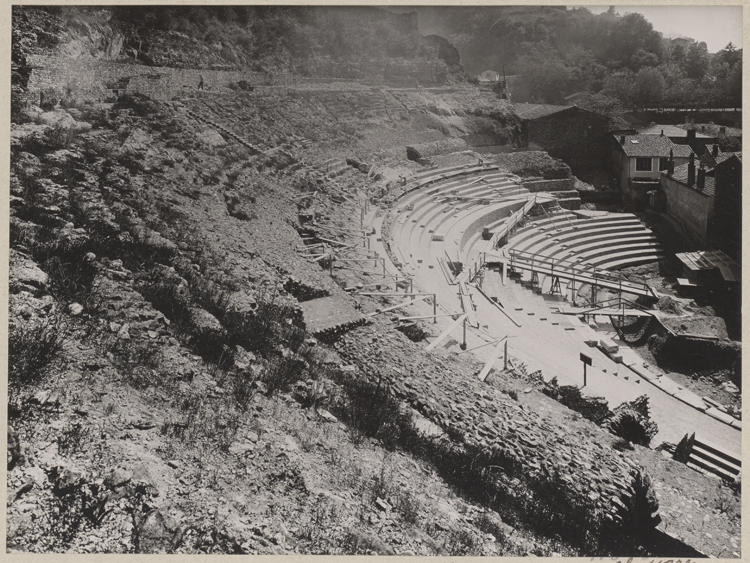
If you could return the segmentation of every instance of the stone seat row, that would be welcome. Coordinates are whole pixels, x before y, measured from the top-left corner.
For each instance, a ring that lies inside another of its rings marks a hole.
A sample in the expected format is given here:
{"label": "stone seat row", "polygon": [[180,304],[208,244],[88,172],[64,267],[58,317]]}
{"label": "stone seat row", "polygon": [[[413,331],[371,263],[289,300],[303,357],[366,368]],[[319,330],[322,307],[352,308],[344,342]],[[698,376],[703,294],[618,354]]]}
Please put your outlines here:
{"label": "stone seat row", "polygon": [[[446,213],[453,208],[459,208],[463,205],[478,204],[483,197],[489,200],[500,198],[516,185],[505,185],[501,184],[491,185],[479,184],[475,186],[460,185],[452,183],[445,187],[428,194],[424,193],[418,194],[417,200],[411,199],[397,209],[396,226],[416,222],[422,224],[425,216],[429,213],[439,209],[441,213]],[[466,203],[460,202],[456,205],[449,199],[440,198],[441,194],[455,192],[466,198],[473,198]]]}
{"label": "stone seat row", "polygon": [[573,258],[582,263],[605,269],[611,269],[643,264],[663,259],[664,254],[655,236],[634,216],[627,214],[618,214],[604,215],[588,218],[577,218],[571,213],[566,217],[546,218],[533,222],[515,234],[508,244],[508,251],[514,250],[549,258]]}
{"label": "stone seat row", "polygon": [[477,239],[487,222],[500,222],[518,206],[519,192],[522,196],[526,190],[508,180],[505,173],[475,175],[441,182],[438,186],[419,189],[400,202],[392,234],[395,242],[411,255],[415,250],[425,257],[443,256],[451,243],[458,246],[458,256],[464,255],[463,248],[468,241]]}

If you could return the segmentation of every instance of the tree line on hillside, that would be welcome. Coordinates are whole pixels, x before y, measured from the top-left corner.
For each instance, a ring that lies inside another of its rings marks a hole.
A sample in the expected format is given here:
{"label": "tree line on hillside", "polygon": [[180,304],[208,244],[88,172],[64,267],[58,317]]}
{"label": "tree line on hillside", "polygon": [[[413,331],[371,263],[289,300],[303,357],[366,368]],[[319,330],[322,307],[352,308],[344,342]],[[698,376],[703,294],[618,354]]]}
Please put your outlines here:
{"label": "tree line on hillside", "polygon": [[[416,20],[412,15],[392,13],[380,8],[361,6],[336,7],[318,6],[121,6],[106,7],[111,14],[111,22],[135,40],[147,63],[150,48],[155,49],[170,35],[177,41],[181,35],[203,44],[223,49],[229,47],[242,54],[241,60],[268,63],[281,67],[293,68],[297,62],[316,57],[327,57],[339,60],[350,60],[389,58],[436,58],[438,49],[431,42],[423,40],[417,32]],[[44,9],[75,25],[102,11],[101,7],[71,7],[55,6]]]}
{"label": "tree line on hillside", "polygon": [[741,106],[742,51],[730,43],[716,54],[709,54],[705,43],[680,38],[675,40],[664,38],[641,13],[632,13],[620,17],[614,8],[596,16],[584,8],[508,6],[502,7],[442,7],[418,8],[418,14],[433,26],[437,26],[461,51],[463,64],[470,75],[489,69],[501,70],[504,65],[507,75],[519,75],[512,88],[514,100],[547,103],[563,103],[569,94],[587,92],[598,95],[600,104],[611,105],[614,99],[626,107],[737,107]]}

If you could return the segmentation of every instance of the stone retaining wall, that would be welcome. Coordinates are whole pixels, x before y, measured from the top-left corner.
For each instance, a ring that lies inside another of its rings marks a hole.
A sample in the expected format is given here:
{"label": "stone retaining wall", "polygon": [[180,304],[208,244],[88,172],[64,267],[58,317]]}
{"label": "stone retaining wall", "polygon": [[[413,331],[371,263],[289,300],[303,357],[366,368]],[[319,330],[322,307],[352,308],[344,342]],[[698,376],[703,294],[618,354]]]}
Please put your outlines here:
{"label": "stone retaining wall", "polygon": [[[37,55],[28,55],[27,62],[32,69],[28,84],[31,101],[38,101],[39,94],[43,89],[52,88],[63,94],[69,92],[74,97],[97,100],[124,93],[140,93],[156,100],[170,100],[174,97],[197,89],[202,77],[206,88],[214,89],[244,80],[253,85],[272,85],[291,86],[299,82],[302,86],[311,80],[284,72],[270,73],[241,70],[221,70],[178,68],[150,66],[99,60]],[[440,61],[403,60],[391,61],[370,61],[354,64],[323,60],[312,62],[304,72],[319,79],[363,80],[373,82],[389,82],[398,84],[431,83],[445,83],[448,68]]]}
{"label": "stone retaining wall", "polygon": [[336,351],[347,361],[357,366],[359,372],[373,378],[381,376],[391,385],[395,393],[432,422],[451,435],[463,435],[463,446],[484,451],[491,464],[506,468],[513,467],[530,478],[542,474],[559,474],[567,486],[566,494],[587,506],[591,512],[602,511],[606,520],[618,523],[623,515],[623,507],[631,506],[633,493],[631,472],[636,466],[626,455],[574,430],[554,426],[498,390],[477,380],[471,374],[471,366],[458,358],[429,355],[401,334],[384,326],[373,325],[355,329],[335,344]]}
{"label": "stone retaining wall", "polygon": [[72,96],[87,99],[103,99],[115,93],[140,93],[157,100],[169,100],[185,91],[197,89],[202,76],[206,87],[215,88],[245,79],[250,85],[284,81],[285,75],[271,76],[265,73],[235,70],[213,70],[158,67],[115,62],[30,55],[27,63],[33,67],[27,88],[31,94],[37,96],[42,89],[53,88],[63,94],[69,90]]}
{"label": "stone retaining wall", "polygon": [[564,179],[555,179],[545,180],[541,179],[529,180],[524,180],[522,183],[523,187],[532,192],[544,192],[565,191],[574,190],[574,180],[571,178],[566,178]]}

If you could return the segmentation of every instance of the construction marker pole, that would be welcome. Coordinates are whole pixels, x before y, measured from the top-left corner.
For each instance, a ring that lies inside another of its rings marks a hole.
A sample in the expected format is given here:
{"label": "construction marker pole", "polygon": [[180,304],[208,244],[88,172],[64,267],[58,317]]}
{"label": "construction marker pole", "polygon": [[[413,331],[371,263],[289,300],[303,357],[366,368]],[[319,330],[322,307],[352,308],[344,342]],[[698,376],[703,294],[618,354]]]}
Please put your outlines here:
{"label": "construction marker pole", "polygon": [[508,339],[506,338],[504,345],[504,370],[508,370]]}
{"label": "construction marker pole", "polygon": [[462,350],[466,350],[467,346],[467,342],[466,338],[467,334],[467,320],[468,319],[464,318],[463,323],[463,341],[461,347]]}
{"label": "construction marker pole", "polygon": [[432,294],[433,300],[433,321],[435,325],[437,322],[437,307],[436,294]]}

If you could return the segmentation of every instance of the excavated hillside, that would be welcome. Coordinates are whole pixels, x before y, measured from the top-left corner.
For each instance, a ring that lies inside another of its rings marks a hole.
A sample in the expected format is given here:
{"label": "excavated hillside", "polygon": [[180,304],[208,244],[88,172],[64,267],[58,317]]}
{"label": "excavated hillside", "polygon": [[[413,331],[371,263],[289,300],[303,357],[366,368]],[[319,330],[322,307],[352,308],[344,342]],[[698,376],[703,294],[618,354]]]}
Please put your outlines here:
{"label": "excavated hillside", "polygon": [[[232,79],[203,91],[168,83],[152,98],[130,89],[108,104],[87,88],[65,90],[65,82],[48,83],[59,103],[42,109],[31,101],[36,69],[20,89],[11,129],[7,546],[13,552],[507,555],[696,554],[739,556],[739,494],[659,452],[625,442],[540,392],[539,379],[524,371],[493,373],[484,384],[475,378],[480,362],[473,354],[427,353],[384,316],[367,316],[400,299],[350,294],[344,289],[378,280],[364,268],[338,269],[311,250],[331,244],[361,246],[364,215],[385,211],[405,178],[434,161],[445,167],[478,161],[468,148],[478,137],[510,145],[517,121],[507,103],[467,86],[438,89],[392,88],[335,80],[256,85],[253,91],[232,88]],[[326,331],[313,326],[315,304],[347,322]],[[26,44],[30,56],[72,57],[67,38],[52,54]],[[534,154],[517,166],[558,167],[553,160]],[[78,57],[70,65],[96,68]],[[136,76],[141,67],[120,63]]]}

